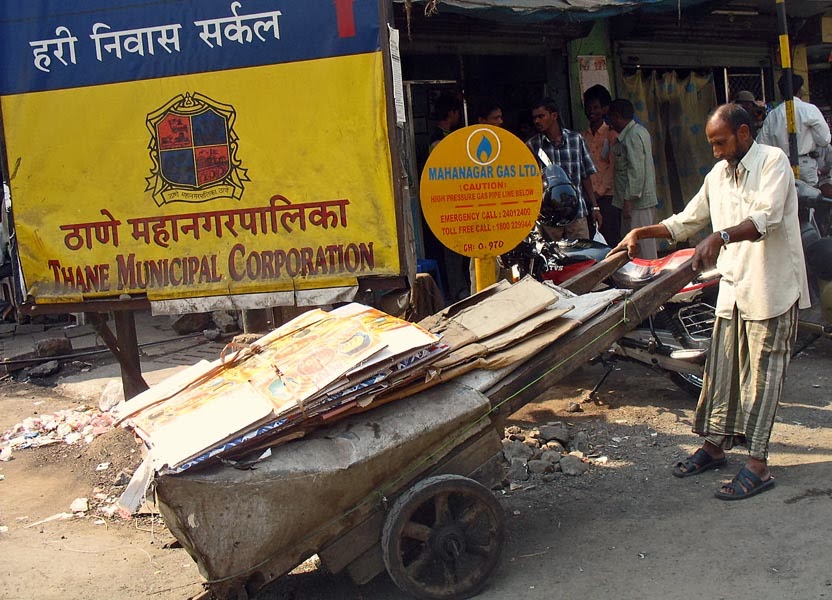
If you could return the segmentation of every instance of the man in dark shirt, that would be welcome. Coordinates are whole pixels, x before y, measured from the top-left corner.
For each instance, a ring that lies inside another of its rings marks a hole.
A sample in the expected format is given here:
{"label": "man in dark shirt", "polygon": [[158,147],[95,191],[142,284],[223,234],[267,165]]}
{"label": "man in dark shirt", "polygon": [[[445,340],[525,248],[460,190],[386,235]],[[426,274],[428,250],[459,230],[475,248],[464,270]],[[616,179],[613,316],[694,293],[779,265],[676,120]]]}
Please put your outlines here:
{"label": "man in dark shirt", "polygon": [[[424,222],[426,253],[438,258],[445,283],[444,287],[448,302],[453,303],[469,296],[471,287],[469,272],[469,258],[459,254],[441,244]],[[431,133],[430,139],[429,152],[432,152],[439,143],[462,124],[462,104],[454,94],[445,92],[437,98],[434,105],[434,113],[437,119],[437,123]]]}
{"label": "man in dark shirt", "polygon": [[434,110],[437,121],[436,127],[432,130],[429,141],[429,151],[432,151],[437,144],[460,125],[462,117],[462,109],[461,104],[457,98],[448,93],[444,93],[437,98],[435,103]]}

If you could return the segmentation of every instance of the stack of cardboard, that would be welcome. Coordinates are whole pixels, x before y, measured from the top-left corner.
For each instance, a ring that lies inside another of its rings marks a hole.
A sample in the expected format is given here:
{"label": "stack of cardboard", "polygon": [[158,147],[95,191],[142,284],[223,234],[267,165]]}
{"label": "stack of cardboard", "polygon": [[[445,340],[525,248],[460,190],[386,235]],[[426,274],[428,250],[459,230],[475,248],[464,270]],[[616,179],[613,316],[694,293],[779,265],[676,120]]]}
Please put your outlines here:
{"label": "stack of cardboard", "polygon": [[448,350],[448,346],[420,327],[361,304],[350,304],[332,311],[310,310],[261,338],[256,343],[210,363],[204,361],[117,407],[118,420],[125,422],[150,446],[153,468],[158,471],[180,472],[214,458],[233,456],[300,436],[323,423],[369,406],[380,392],[415,380],[424,380],[430,364]]}
{"label": "stack of cardboard", "polygon": [[501,282],[414,325],[362,304],[349,304],[328,312],[318,309],[308,311],[248,346],[211,363],[204,361],[118,407],[118,420],[133,428],[150,448],[150,463],[155,472],[178,473],[204,463],[238,458],[303,436],[321,425],[416,393],[476,369],[501,369],[518,363],[554,342],[625,293],[617,289],[576,296],[562,289],[527,278],[516,283]]}
{"label": "stack of cardboard", "polygon": [[624,296],[628,291],[614,288],[578,295],[548,282],[544,284],[528,277],[514,284],[502,281],[419,322],[420,326],[440,336],[449,347],[449,352],[433,363],[434,375],[429,381],[412,381],[408,385],[383,393],[377,401],[384,402],[404,397],[463,375],[484,371],[499,371],[504,375],[514,367],[559,339]]}

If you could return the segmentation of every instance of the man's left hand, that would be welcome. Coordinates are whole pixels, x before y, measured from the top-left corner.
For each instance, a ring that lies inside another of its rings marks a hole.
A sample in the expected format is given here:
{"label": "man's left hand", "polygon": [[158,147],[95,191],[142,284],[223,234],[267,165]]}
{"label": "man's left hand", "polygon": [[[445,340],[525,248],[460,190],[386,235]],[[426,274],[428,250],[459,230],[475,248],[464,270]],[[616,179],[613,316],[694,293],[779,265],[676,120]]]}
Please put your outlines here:
{"label": "man's left hand", "polygon": [[718,233],[712,233],[696,246],[692,264],[692,270],[698,271],[715,265],[720,252],[724,245],[723,241]]}
{"label": "man's left hand", "polygon": [[594,209],[591,211],[594,223],[595,223],[596,229],[600,230],[602,226],[603,222],[602,214],[600,210]]}

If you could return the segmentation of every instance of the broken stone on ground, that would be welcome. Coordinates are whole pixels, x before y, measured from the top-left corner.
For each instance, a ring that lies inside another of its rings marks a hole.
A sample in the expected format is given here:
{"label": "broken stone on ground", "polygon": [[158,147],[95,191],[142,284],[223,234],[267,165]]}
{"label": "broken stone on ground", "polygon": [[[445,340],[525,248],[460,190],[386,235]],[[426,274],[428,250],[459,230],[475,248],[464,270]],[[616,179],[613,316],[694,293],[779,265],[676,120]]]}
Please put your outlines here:
{"label": "broken stone on ground", "polygon": [[505,428],[503,441],[503,455],[508,466],[507,477],[509,484],[537,479],[546,482],[554,481],[559,474],[570,476],[580,476],[589,469],[591,461],[585,457],[590,448],[589,434],[582,430],[571,432],[567,424],[556,422],[526,429],[513,425]]}
{"label": "broken stone on ground", "polygon": [[70,339],[65,337],[55,337],[38,340],[34,346],[35,356],[40,357],[53,357],[72,353],[73,349],[72,344]]}

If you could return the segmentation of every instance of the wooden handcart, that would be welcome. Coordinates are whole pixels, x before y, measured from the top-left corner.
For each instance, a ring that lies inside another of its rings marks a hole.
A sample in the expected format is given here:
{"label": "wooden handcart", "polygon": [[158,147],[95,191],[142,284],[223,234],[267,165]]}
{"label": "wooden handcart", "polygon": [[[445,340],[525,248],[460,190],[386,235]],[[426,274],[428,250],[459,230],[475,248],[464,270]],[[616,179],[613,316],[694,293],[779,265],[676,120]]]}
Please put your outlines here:
{"label": "wooden handcart", "polygon": [[[434,599],[468,598],[479,593],[498,564],[504,540],[503,510],[490,490],[504,481],[501,436],[506,418],[626,334],[691,279],[690,260],[675,271],[667,273],[590,320],[528,360],[501,371],[479,371],[321,429],[308,437],[276,448],[270,456],[247,471],[220,464],[191,473],[156,478],[158,504],[170,530],[192,556],[206,580],[205,598],[247,598],[316,553],[331,573],[347,572],[357,584],[366,583],[385,569],[399,588],[415,597]],[[566,287],[580,295],[589,291],[627,260],[623,253],[614,255],[566,283]]]}

